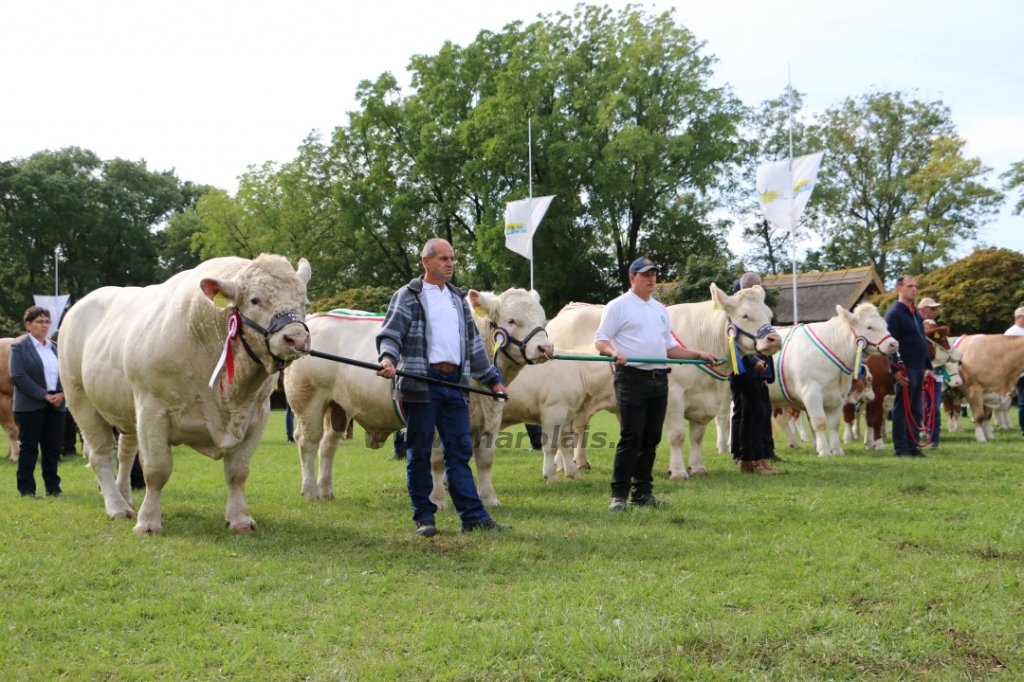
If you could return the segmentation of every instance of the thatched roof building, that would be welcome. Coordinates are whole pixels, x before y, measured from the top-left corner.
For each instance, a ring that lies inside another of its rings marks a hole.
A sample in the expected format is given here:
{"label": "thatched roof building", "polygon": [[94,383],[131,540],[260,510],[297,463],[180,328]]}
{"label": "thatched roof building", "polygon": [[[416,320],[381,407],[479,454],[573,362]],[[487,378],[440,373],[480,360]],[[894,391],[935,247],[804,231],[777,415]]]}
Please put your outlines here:
{"label": "thatched roof building", "polygon": [[[797,274],[798,307],[798,322],[815,322],[827,320],[835,315],[835,306],[839,305],[851,311],[858,303],[871,300],[874,295],[887,292],[873,265],[836,271]],[[779,299],[775,311],[775,322],[780,325],[793,325],[793,278],[792,273],[762,277],[765,289],[779,289]]]}

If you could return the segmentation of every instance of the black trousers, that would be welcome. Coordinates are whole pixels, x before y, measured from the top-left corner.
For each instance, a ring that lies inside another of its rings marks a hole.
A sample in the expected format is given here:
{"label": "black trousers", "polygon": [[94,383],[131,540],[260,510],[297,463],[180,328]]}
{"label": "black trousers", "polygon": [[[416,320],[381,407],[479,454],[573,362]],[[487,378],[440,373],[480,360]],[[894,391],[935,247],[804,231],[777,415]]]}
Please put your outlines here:
{"label": "black trousers", "polygon": [[19,458],[16,477],[18,491],[23,495],[36,494],[36,484],[34,472],[40,449],[42,454],[41,468],[46,494],[61,493],[58,471],[64,414],[50,406],[38,410],[14,413],[20,429],[20,443]]}
{"label": "black trousers", "polygon": [[771,420],[772,408],[768,388],[761,380],[744,382],[732,382],[731,387],[734,407],[731,424],[732,453],[742,461],[755,461],[771,458],[774,454],[774,440],[772,436]]}
{"label": "black trousers", "polygon": [[668,383],[667,374],[664,370],[656,372],[619,368],[615,373],[614,384],[620,419],[620,439],[617,445],[613,468],[611,487],[613,497],[627,498],[631,490],[634,498],[651,494],[653,489],[653,468],[657,447],[661,439],[668,398]]}

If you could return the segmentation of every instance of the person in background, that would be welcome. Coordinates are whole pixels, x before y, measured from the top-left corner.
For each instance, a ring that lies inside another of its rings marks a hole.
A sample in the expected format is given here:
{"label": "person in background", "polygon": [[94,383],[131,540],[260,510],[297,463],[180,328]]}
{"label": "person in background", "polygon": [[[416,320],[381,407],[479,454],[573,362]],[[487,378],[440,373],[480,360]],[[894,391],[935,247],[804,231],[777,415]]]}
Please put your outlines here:
{"label": "person in background", "polygon": [[[731,424],[731,440],[734,462],[740,464],[741,472],[763,475],[775,475],[779,473],[769,465],[768,461],[786,462],[775,454],[771,420],[773,410],[767,385],[775,381],[774,364],[767,356],[753,354],[741,357],[745,371],[739,375],[730,375],[729,380],[732,396],[733,410]],[[733,293],[762,284],[761,278],[757,273],[747,272],[734,284]]]}
{"label": "person in background", "polygon": [[892,435],[896,457],[925,457],[917,441],[920,434],[916,433],[916,427],[907,421],[907,411],[918,426],[922,421],[922,389],[925,378],[932,376],[932,366],[927,351],[927,342],[924,332],[923,318],[915,306],[918,288],[915,278],[909,275],[903,275],[897,278],[898,299],[886,312],[884,317],[890,334],[899,344],[899,356],[903,366],[892,371],[895,385],[895,401],[892,413]]}
{"label": "person in background", "polygon": [[[928,415],[934,410],[930,439],[930,449],[937,449],[940,441],[943,385],[943,374],[937,372],[934,376],[935,386],[934,401],[930,400],[928,395],[922,393],[923,414]],[[938,309],[942,304],[927,296],[920,303],[918,307],[921,316],[924,321],[935,321],[938,313]]]}
{"label": "person in background", "polygon": [[16,477],[17,489],[23,497],[36,497],[35,464],[41,452],[43,482],[48,496],[62,496],[58,471],[64,416],[66,409],[63,390],[58,373],[57,346],[48,337],[51,322],[49,310],[33,305],[25,311],[24,320],[28,334],[11,346],[9,364],[10,375],[15,387],[13,407],[20,431],[20,451]]}
{"label": "person in background", "polygon": [[[1024,374],[1018,380],[1016,384],[1016,389],[1018,405],[1018,424],[1022,431],[1022,436],[1024,436]],[[1024,336],[1024,307],[1020,307],[1015,310],[1015,324],[1003,333],[1008,336]]]}

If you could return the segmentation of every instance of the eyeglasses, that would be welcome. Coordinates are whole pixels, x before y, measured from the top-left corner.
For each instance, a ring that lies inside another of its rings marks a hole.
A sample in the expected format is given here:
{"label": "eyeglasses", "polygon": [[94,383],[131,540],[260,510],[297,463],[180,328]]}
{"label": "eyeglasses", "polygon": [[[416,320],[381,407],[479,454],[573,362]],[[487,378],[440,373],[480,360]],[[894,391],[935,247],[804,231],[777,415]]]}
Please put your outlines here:
{"label": "eyeglasses", "polygon": [[37,318],[37,319],[32,322],[34,322],[40,324],[44,324],[48,325],[52,323],[50,319],[45,319]]}

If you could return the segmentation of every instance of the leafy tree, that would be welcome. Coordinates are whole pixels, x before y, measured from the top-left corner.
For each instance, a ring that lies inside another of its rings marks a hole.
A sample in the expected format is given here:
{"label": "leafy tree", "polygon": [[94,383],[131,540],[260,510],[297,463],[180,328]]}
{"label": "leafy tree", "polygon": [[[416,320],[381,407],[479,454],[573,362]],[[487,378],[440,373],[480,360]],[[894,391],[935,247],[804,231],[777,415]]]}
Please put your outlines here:
{"label": "leafy tree", "polygon": [[[919,298],[931,297],[941,303],[939,321],[950,326],[955,334],[1002,334],[1013,322],[1015,309],[1024,304],[1024,254],[1010,249],[994,248],[976,248],[971,255],[918,278]],[[883,312],[898,298],[894,291],[876,298],[876,303]]]}
{"label": "leafy tree", "polygon": [[825,111],[811,130],[812,145],[827,149],[815,194],[824,215],[820,230],[835,258],[827,264],[836,267],[849,263],[873,264],[883,279],[892,280],[897,273],[924,273],[947,260],[961,241],[976,237],[979,229],[996,210],[1003,196],[983,183],[987,170],[978,159],[963,156],[964,142],[956,133],[949,109],[939,102],[923,102],[898,93],[875,92]]}
{"label": "leafy tree", "polygon": [[311,312],[321,312],[340,308],[370,312],[385,312],[396,289],[389,286],[365,287],[349,289],[335,295],[313,301],[307,309]]}
{"label": "leafy tree", "polygon": [[[1004,183],[1004,189],[1008,192],[1017,189],[1024,189],[1024,161],[1019,161],[1012,165],[1008,171],[1000,176]],[[1023,190],[1014,209],[1014,214],[1017,215],[1024,213],[1024,192]]]}
{"label": "leafy tree", "polygon": [[727,292],[731,293],[735,282],[741,277],[745,270],[743,263],[730,263],[726,255],[713,255],[709,256],[691,255],[676,267],[677,281],[659,286],[659,300],[666,305],[700,302],[710,300],[710,285],[714,283]]}
{"label": "leafy tree", "polygon": [[60,279],[62,292],[71,294],[73,302],[95,288],[108,285],[122,286],[145,285],[159,280],[163,275],[159,267],[157,230],[182,208],[185,200],[180,182],[172,172],[149,171],[144,161],[102,160],[92,151],[71,147],[55,151],[42,151],[24,159],[13,159],[0,165],[0,247],[7,257],[0,266],[0,313],[18,321],[32,299],[32,294],[52,291],[54,249],[61,248]]}

